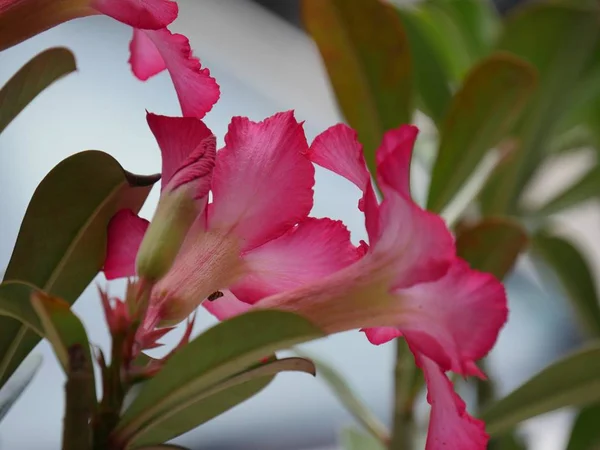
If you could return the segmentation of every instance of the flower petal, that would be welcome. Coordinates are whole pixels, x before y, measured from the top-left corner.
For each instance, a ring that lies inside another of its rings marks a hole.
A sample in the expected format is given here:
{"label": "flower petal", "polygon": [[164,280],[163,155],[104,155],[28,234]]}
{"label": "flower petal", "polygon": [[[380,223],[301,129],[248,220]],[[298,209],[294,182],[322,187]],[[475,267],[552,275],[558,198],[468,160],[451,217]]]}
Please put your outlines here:
{"label": "flower petal", "polygon": [[[135,33],[131,46],[131,54],[130,61],[134,74],[143,80],[158,72],[160,67],[166,67],[172,79],[184,116],[202,118],[209,111],[219,98],[220,92],[219,87],[214,78],[211,77],[208,69],[202,68],[199,59],[193,56],[188,39],[184,35],[171,33],[167,28],[156,30],[145,30]],[[155,50],[150,46],[148,40],[154,44]],[[160,55],[163,63],[161,66],[158,55]],[[140,33],[144,34],[147,39],[141,38]]]}
{"label": "flower petal", "polygon": [[394,288],[406,287],[419,283],[437,279],[444,275],[455,258],[454,240],[442,219],[438,216],[422,209],[408,198],[401,195],[394,190],[389,189],[379,209],[379,221],[378,225],[379,235],[371,239],[371,252],[378,258],[387,259],[389,264],[394,266],[395,276]]}
{"label": "flower petal", "polygon": [[418,128],[411,125],[403,125],[398,128],[385,133],[381,144],[376,153],[377,173],[379,184],[393,189],[397,192],[410,198],[410,165],[413,148],[418,132]]}
{"label": "flower petal", "polygon": [[124,277],[134,276],[136,272],[135,267],[136,256],[142,240],[149,224],[147,220],[143,219],[138,216],[131,210],[122,210],[117,212],[110,222],[108,227],[107,250],[103,271],[108,280]]}
{"label": "flower petal", "polygon": [[316,137],[309,150],[308,157],[314,163],[344,177],[353,183],[364,193],[359,203],[359,209],[365,213],[366,227],[370,240],[377,234],[377,199],[371,181],[371,177],[365,162],[362,145],[358,140],[357,133],[351,128],[344,124],[339,124],[331,127]]}
{"label": "flower petal", "polygon": [[295,120],[292,111],[278,114],[258,123],[242,117],[234,117],[225,138],[225,147],[218,152],[213,181],[213,203],[209,211],[209,228],[230,231],[243,241],[242,250],[249,250],[280,236],[293,226],[306,218],[313,204],[314,167],[305,156],[308,149],[302,125]]}
{"label": "flower petal", "polygon": [[133,37],[130,43],[130,57],[129,62],[135,76],[140,80],[144,81],[166,69],[166,64],[162,56],[153,42],[143,30],[133,28]]}
{"label": "flower petal", "polygon": [[202,303],[206,310],[218,319],[222,321],[246,312],[253,307],[249,304],[238,300],[233,293],[227,290],[222,290],[223,296],[215,300],[211,301],[208,300]]}
{"label": "flower petal", "polygon": [[208,127],[201,121],[195,118],[169,117],[147,113],[147,122],[161,150],[162,160],[162,170],[161,191],[168,185],[173,189],[193,181],[198,183],[197,190],[197,197],[206,196],[210,188],[212,170],[214,165],[216,150],[216,139]]}
{"label": "flower petal", "polygon": [[375,345],[380,345],[388,342],[402,335],[402,333],[397,328],[391,327],[377,327],[373,328],[364,328],[359,331],[364,332],[369,342]]}
{"label": "flower petal", "polygon": [[176,2],[171,0],[92,0],[91,6],[100,12],[135,28],[155,30],[164,28],[176,19],[178,14],[178,6]]}
{"label": "flower petal", "polygon": [[333,273],[351,264],[359,258],[359,250],[350,242],[350,233],[341,221],[336,221],[326,218],[308,218],[285,234],[247,253],[243,259],[249,274],[231,288],[232,292],[246,303],[254,303],[269,295],[295,288]]}
{"label": "flower petal", "polygon": [[400,298],[405,311],[400,330],[413,349],[436,361],[445,370],[450,370],[463,375],[471,375],[484,376],[475,365],[475,361],[485,356],[493,346],[502,327],[506,321],[508,315],[506,295],[503,286],[492,275],[471,270],[465,262],[457,260],[443,278],[434,282],[421,284],[395,292]]}
{"label": "flower petal", "polygon": [[431,407],[429,426],[426,446],[426,450],[486,450],[489,437],[485,431],[485,424],[469,415],[464,402],[455,392],[452,384],[443,371],[434,361],[422,355],[415,353],[415,360],[418,366],[422,368],[424,373],[428,391],[427,400]]}

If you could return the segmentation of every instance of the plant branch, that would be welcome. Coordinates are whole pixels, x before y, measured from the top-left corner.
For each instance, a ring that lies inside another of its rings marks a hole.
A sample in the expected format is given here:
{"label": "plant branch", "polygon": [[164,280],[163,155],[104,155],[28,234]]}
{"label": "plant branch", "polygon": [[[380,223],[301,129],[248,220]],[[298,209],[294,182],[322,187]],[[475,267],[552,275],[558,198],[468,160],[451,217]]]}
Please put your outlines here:
{"label": "plant branch", "polygon": [[90,450],[92,445],[92,440],[90,422],[94,405],[93,393],[89,392],[91,373],[92,368],[90,362],[86,358],[85,352],[81,345],[77,344],[72,346],[68,349],[69,359],[69,364],[67,378],[65,385],[66,404],[64,421],[62,450]]}

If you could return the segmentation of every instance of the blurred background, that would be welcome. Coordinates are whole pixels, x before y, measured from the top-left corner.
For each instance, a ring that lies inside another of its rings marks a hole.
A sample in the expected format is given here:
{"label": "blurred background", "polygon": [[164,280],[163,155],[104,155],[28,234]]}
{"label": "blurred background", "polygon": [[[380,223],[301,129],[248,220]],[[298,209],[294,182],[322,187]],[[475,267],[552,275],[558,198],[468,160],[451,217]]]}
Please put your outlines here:
{"label": "blurred background", "polygon": [[[0,216],[0,267],[6,267],[28,202],[37,184],[54,165],[69,155],[85,149],[101,149],[115,156],[127,170],[144,175],[160,171],[159,151],[145,123],[145,109],[156,113],[178,115],[177,97],[166,72],[143,84],[134,78],[127,63],[131,29],[106,17],[93,17],[66,23],[0,54],[0,82],[4,82],[37,52],[52,46],[67,46],[76,54],[78,72],[63,79],[42,94],[0,135],[0,189],[3,194],[3,210]],[[221,100],[205,119],[221,143],[231,117],[239,114],[258,121],[280,110],[294,109],[298,118],[304,121],[308,139],[341,119],[318,51],[301,26],[298,0],[179,0],[181,15],[171,28],[188,36],[194,51],[221,85]],[[266,391],[176,441],[196,450],[335,450],[339,430],[351,423],[351,419],[322,382],[302,374],[282,374]],[[520,261],[508,280],[511,316],[490,359],[491,371],[498,376],[500,393],[508,393],[545,365],[579,344],[582,339],[569,306],[559,292],[540,283],[527,260]],[[61,386],[65,379],[47,343],[42,342],[35,351],[44,356],[44,365],[29,388],[3,421],[0,431],[0,449],[59,449],[63,404]],[[349,332],[306,345],[306,349],[342,370],[359,394],[384,422],[391,423],[393,345],[371,346],[360,332]],[[355,242],[366,237],[356,202],[360,194],[352,185],[317,169],[316,201],[312,216],[342,219],[350,229]],[[597,202],[589,202],[556,217],[585,245],[597,276],[600,272],[600,211]],[[591,156],[584,153],[554,159],[528,194],[532,202],[541,202],[588,167]],[[561,411],[531,420],[523,430],[533,449],[548,450],[563,448],[572,415],[570,411]],[[108,337],[95,285],[90,286],[73,309],[82,317],[93,342],[106,349]],[[428,179],[424,171],[417,166],[413,167],[417,199]],[[155,190],[141,213],[150,218],[159,194]],[[208,314],[201,310],[196,332],[215,322]],[[520,2],[516,0],[495,1],[502,15]],[[109,291],[115,295],[123,292],[124,285],[115,281]],[[100,276],[96,282],[103,286],[107,282]]]}

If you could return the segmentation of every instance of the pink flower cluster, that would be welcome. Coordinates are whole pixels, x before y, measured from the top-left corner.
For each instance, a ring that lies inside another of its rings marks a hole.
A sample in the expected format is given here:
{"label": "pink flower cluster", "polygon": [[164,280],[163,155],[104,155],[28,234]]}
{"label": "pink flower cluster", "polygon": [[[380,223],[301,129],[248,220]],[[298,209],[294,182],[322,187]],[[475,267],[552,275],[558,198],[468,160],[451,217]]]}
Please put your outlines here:
{"label": "pink flower cluster", "polygon": [[[399,336],[406,340],[426,378],[431,413],[427,450],[485,450],[488,439],[482,422],[470,416],[445,372],[484,377],[474,362],[488,354],[508,316],[504,287],[489,274],[476,272],[456,256],[454,239],[441,218],[420,208],[410,196],[409,167],[417,129],[409,124],[387,132],[377,152],[377,182],[383,198],[379,202],[355,132],[345,125],[332,126],[308,145],[302,126],[290,111],[278,114],[257,123],[243,117],[233,117],[225,138],[225,146],[216,152],[214,135],[201,120],[219,98],[219,86],[191,53],[188,39],[165,28],[177,17],[177,5],[169,0],[94,0],[90,4],[94,9],[134,27],[130,62],[135,75],[143,80],[165,69],[169,71],[185,117],[167,117],[148,113],[148,124],[162,151],[162,184],[160,201],[152,225],[129,211],[119,211],[110,224],[108,250],[104,271],[108,279],[137,276],[148,291],[146,318],[139,336],[141,347],[152,346],[162,327],[183,321],[201,304],[221,320],[254,308],[275,308],[303,315],[329,333],[361,329],[372,343],[381,344]],[[350,180],[364,193],[358,205],[364,214],[369,243],[351,244],[349,230],[338,220],[309,217],[313,204],[314,163]],[[166,246],[174,251],[164,268],[153,271],[144,265],[137,250],[145,245],[152,250]],[[103,297],[110,325],[115,328],[127,313],[126,308]],[[159,239],[148,243],[153,226]]]}

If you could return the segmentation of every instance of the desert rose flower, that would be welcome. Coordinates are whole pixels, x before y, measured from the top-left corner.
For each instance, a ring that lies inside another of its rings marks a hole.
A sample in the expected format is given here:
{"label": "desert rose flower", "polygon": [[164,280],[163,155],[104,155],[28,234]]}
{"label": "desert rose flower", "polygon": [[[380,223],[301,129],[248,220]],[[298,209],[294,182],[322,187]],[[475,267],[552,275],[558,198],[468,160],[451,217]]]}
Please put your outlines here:
{"label": "desert rose flower", "polygon": [[193,56],[188,39],[182,35],[173,33],[166,28],[176,19],[178,12],[177,3],[171,0],[0,0],[0,51],[59,24],[76,18],[100,14],[109,16],[133,28],[133,38],[130,45],[130,62],[134,75],[141,80],[146,80],[150,77],[166,69],[171,76],[184,116],[202,118],[212,107],[219,97],[219,86],[206,68],[202,68],[199,59]]}
{"label": "desert rose flower", "polygon": [[484,377],[474,362],[489,353],[507,317],[506,295],[502,285],[491,275],[471,270],[466,263],[456,257],[453,238],[441,218],[422,209],[411,200],[409,189],[409,172],[411,153],[418,129],[409,125],[387,132],[377,153],[377,177],[384,199],[378,204],[356,133],[343,124],[331,128],[316,138],[309,151],[309,159],[351,181],[364,192],[359,206],[364,212],[370,247],[359,261],[329,276],[319,278],[293,289],[260,300],[229,292],[224,297],[206,305],[218,318],[223,319],[254,308],[270,308],[294,312],[304,316],[330,333],[362,328],[372,343],[381,344],[399,336],[405,338],[415,357],[415,362],[424,372],[428,390],[428,401],[432,405],[427,450],[485,450],[488,438],[482,422],[473,418],[466,412],[464,403],[455,392],[444,372],[452,371],[465,376],[472,375]]}
{"label": "desert rose flower", "polygon": [[[228,289],[245,298],[256,300],[329,275],[356,261],[362,251],[351,244],[349,232],[341,222],[325,218],[320,219],[308,217],[313,204],[314,166],[308,158],[309,149],[302,126],[290,111],[277,114],[261,122],[254,122],[242,117],[233,117],[225,141],[225,147],[216,153],[214,172],[207,171],[206,151],[197,153],[198,148],[208,148],[206,144],[212,135],[202,122],[191,118],[167,118],[149,114],[148,120],[161,148],[163,161],[163,185],[157,213],[147,234],[148,222],[127,211],[121,211],[113,219],[109,227],[108,251],[104,271],[108,279],[137,275],[151,283],[149,321],[164,325],[181,321],[207,298],[215,298]],[[171,208],[169,213],[161,214],[162,203],[181,185],[172,181],[174,177],[191,178],[184,173],[191,170],[192,174],[202,173],[202,197],[196,199],[196,216],[190,221],[189,208],[182,214]],[[171,246],[175,251],[159,251],[156,255],[167,259],[157,272],[148,275],[148,256],[153,252],[145,252],[146,241],[149,247]],[[192,170],[186,161],[194,161],[193,153],[205,155],[197,162],[203,166],[203,170]],[[213,200],[206,206],[206,183],[209,179]],[[154,227],[162,232],[149,234]]]}

